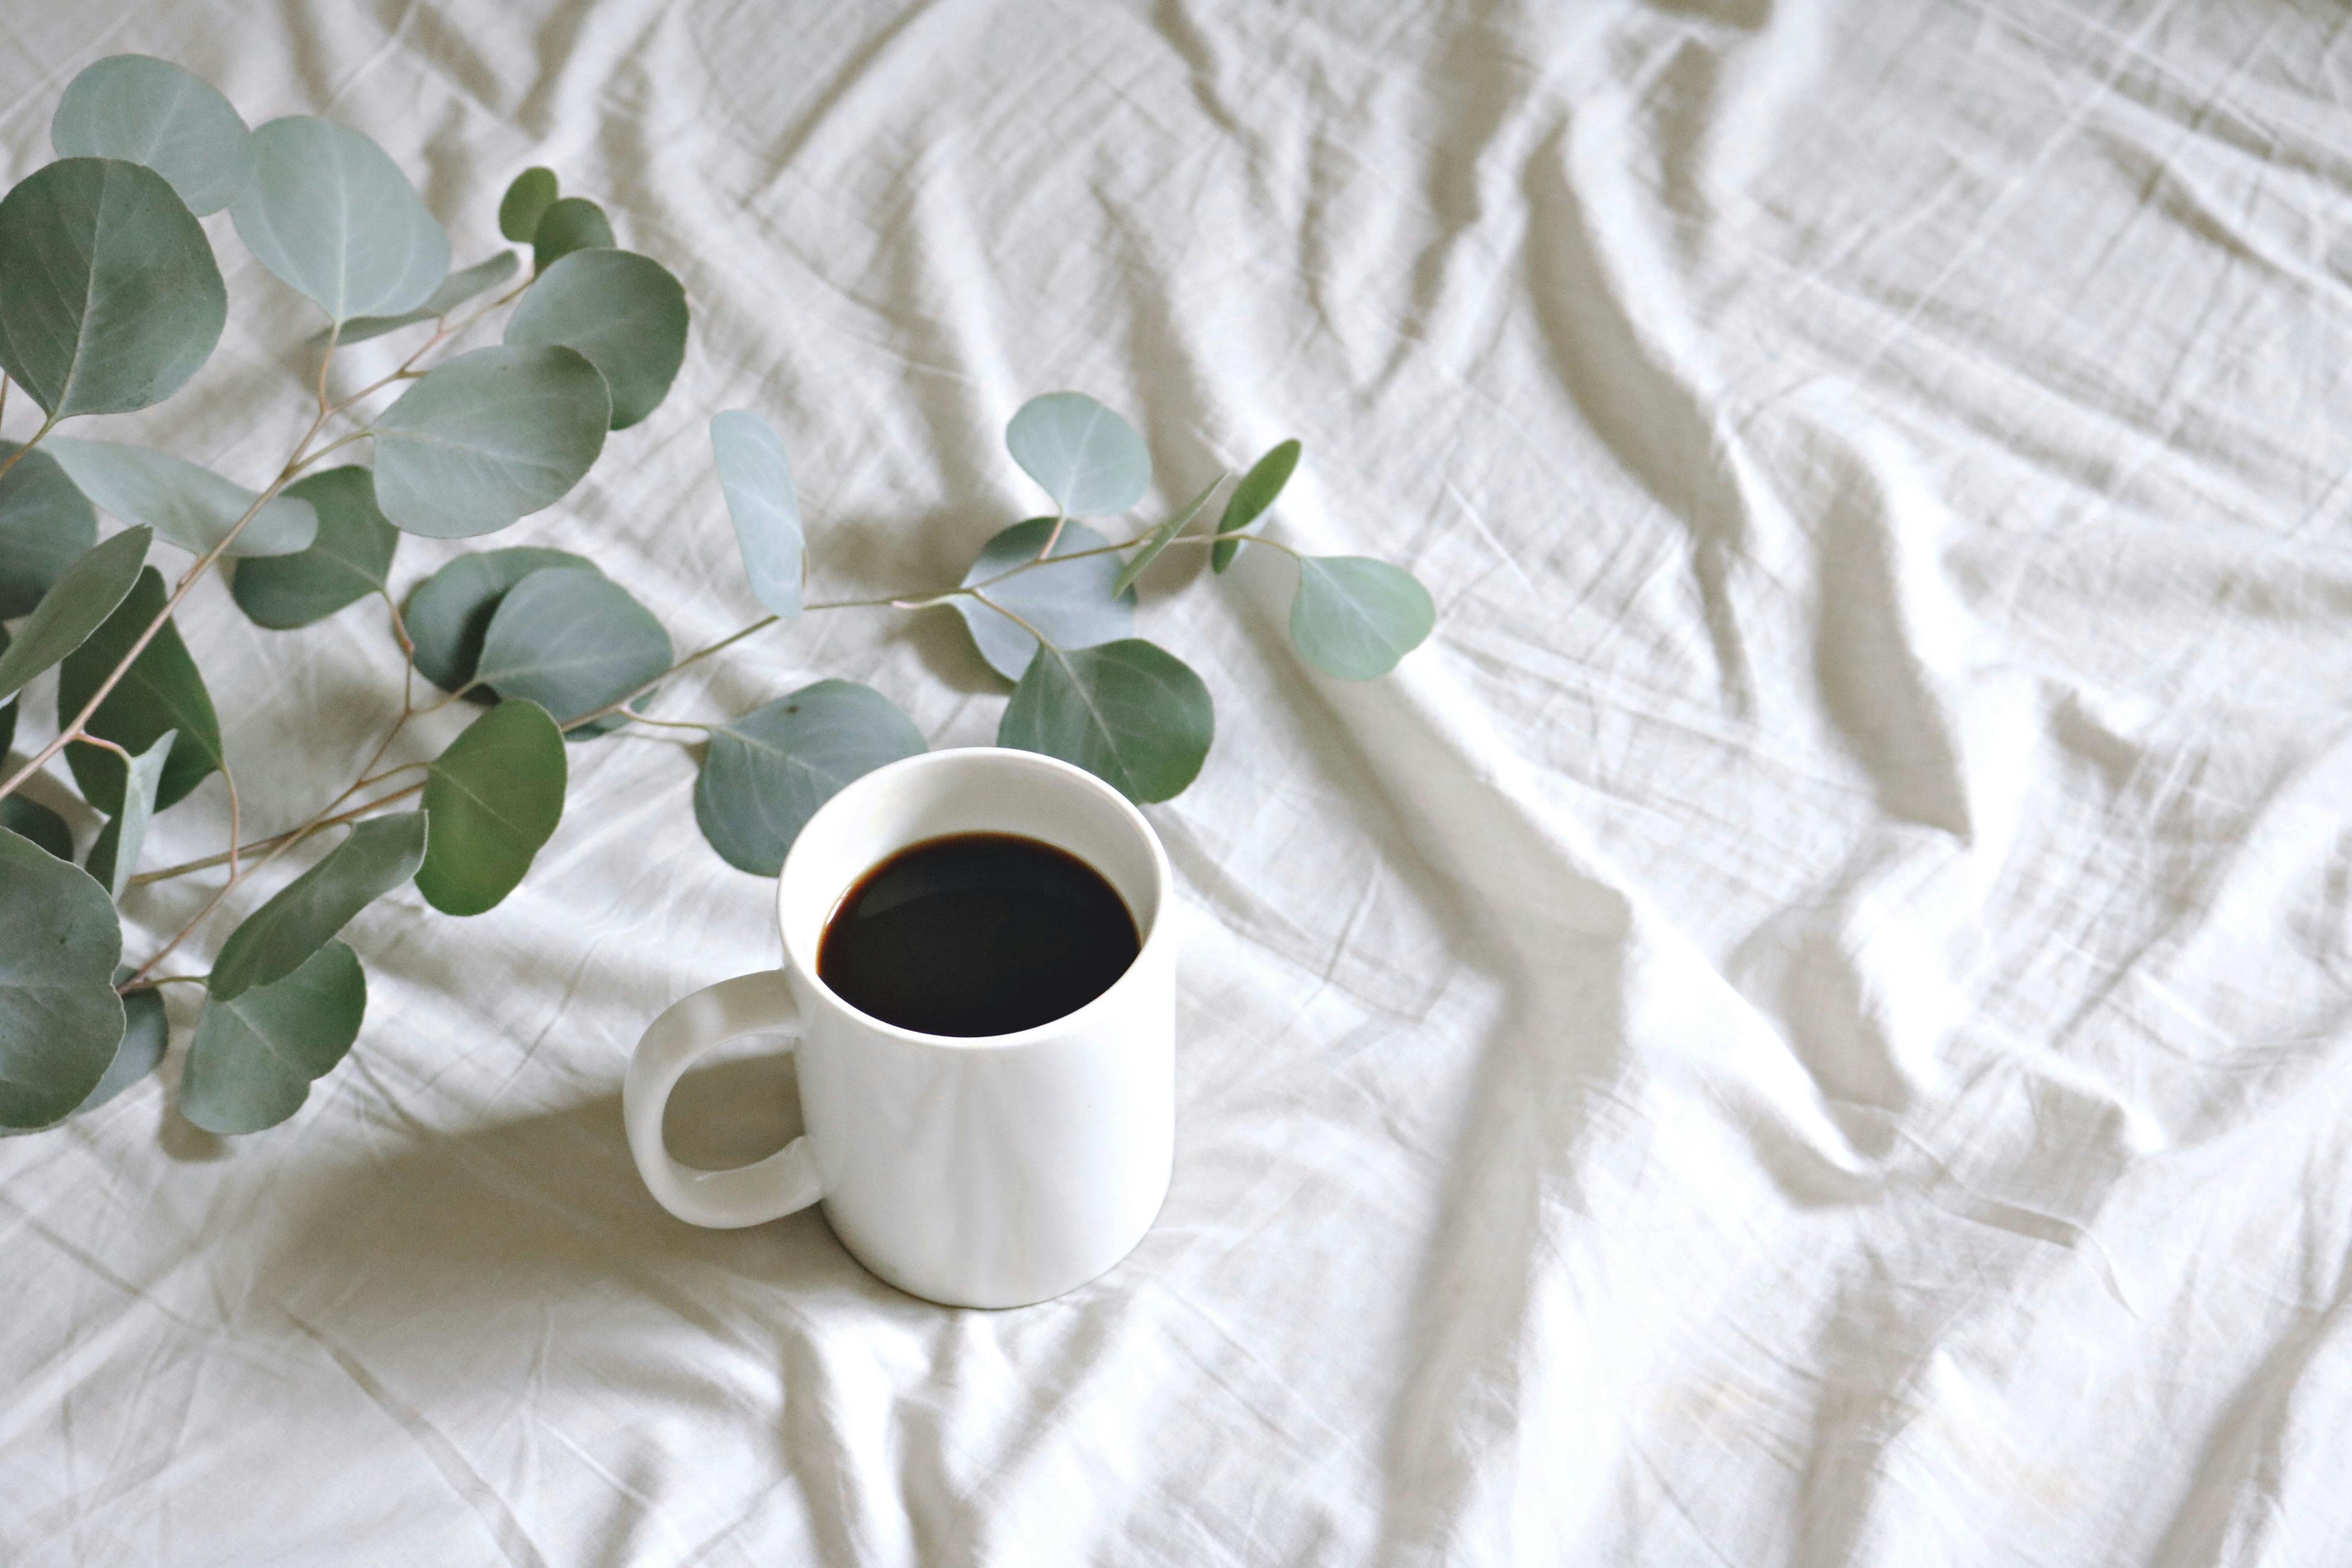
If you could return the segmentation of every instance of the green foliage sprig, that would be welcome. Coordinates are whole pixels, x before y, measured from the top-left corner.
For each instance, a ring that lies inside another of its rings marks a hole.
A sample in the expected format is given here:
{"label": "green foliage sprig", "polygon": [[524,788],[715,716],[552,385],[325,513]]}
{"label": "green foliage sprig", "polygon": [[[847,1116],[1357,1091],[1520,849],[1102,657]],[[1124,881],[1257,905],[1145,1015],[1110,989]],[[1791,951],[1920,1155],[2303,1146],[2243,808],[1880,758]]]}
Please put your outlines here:
{"label": "green foliage sprig", "polygon": [[[1385,674],[1433,628],[1433,602],[1411,574],[1377,560],[1309,557],[1255,530],[1297,468],[1299,443],[1279,443],[1234,484],[1213,525],[1203,525],[1227,473],[1158,523],[1115,541],[1091,524],[1137,507],[1153,479],[1148,445],[1118,414],[1077,392],[1035,397],[1009,421],[1006,447],[1054,510],[999,531],[953,587],[867,598],[810,601],[806,531],[785,442],[756,412],[730,409],[709,421],[714,462],[761,618],[681,658],[656,616],[581,555],[529,546],[464,553],[399,595],[392,574],[402,534],[448,540],[490,534],[564,498],[621,432],[660,406],[683,361],[690,318],[683,288],[656,260],[618,247],[605,212],[537,167],[515,179],[498,212],[508,249],[453,272],[449,240],[392,159],[350,127],[298,115],[251,129],[216,90],[169,62],[126,55],[99,61],[68,84],[51,126],[57,158],[0,196],[0,401],[17,387],[45,416],[29,441],[0,444],[0,719],[4,758],[26,683],[57,670],[58,735],[0,777],[0,1131],[37,1130],[100,1103],[154,1068],[166,1049],[163,984],[205,987],[178,1103],[199,1127],[244,1133],[286,1120],[357,1039],[366,1005],[365,971],[340,933],[365,905],[404,884],[453,917],[488,911],[518,886],[563,816],[569,746],[635,723],[695,732],[706,742],[692,804],[704,837],[731,867],[772,876],[814,809],[862,773],[926,748],[913,721],[872,688],[825,679],[725,720],[653,718],[638,707],[679,672],[804,613],[952,608],[984,660],[1012,684],[997,742],[1074,761],[1141,803],[1170,799],[1197,777],[1215,732],[1211,693],[1182,660],[1135,634],[1136,581],[1171,549],[1204,547],[1221,574],[1245,543],[1297,557],[1291,637],[1307,664],[1349,680]],[[381,604],[405,665],[396,710],[353,782],[292,828],[251,841],[209,691],[173,619],[186,596],[226,563],[232,599],[258,626],[290,632],[372,599]],[[209,357],[226,322],[227,295],[199,216],[224,210],[257,259],[324,313],[308,428],[259,490],[153,448],[53,434],[66,419],[147,408],[181,389]],[[183,865],[139,870],[150,821],[218,772],[228,794],[228,847]],[[226,868],[199,912],[153,952],[126,963],[117,903],[143,885]],[[240,889],[315,836],[349,831],[229,931],[207,975],[167,973],[166,963]],[[18,790],[61,753],[82,796],[108,819],[79,867],[66,823]],[[390,374],[339,399],[329,373],[340,347],[415,328],[422,341]],[[465,700],[488,709],[436,755],[389,763],[417,718]],[[159,542],[193,558],[174,578],[148,562]],[[500,342],[459,351],[463,339],[503,310]],[[370,465],[321,466],[363,442]],[[99,511],[129,526],[100,541]]]}

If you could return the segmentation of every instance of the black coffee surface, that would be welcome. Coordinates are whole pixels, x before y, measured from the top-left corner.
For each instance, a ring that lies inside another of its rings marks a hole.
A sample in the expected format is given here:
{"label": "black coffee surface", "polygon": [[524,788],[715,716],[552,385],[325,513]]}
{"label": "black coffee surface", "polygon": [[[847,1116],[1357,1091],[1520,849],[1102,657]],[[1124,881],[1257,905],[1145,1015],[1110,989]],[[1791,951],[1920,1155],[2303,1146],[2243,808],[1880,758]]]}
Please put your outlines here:
{"label": "black coffee surface", "polygon": [[901,1027],[944,1036],[978,1037],[1013,1033],[1063,1017],[1097,997],[1123,974],[1140,951],[1136,923],[1118,893],[1101,875],[1075,856],[1035,839],[1011,834],[970,832],[910,845],[874,868],[843,897],[824,931],[817,957],[818,975],[835,994],[863,1013]]}

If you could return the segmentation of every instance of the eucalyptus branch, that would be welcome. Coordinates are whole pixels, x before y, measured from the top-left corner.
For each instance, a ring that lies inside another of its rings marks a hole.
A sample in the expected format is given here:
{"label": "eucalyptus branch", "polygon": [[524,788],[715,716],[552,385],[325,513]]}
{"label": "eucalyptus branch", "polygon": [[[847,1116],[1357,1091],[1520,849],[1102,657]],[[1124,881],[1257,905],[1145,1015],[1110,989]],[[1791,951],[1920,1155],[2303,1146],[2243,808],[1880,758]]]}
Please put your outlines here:
{"label": "eucalyptus branch", "polygon": [[[378,809],[421,793],[425,784],[421,781],[341,812],[322,816],[287,832],[240,846],[240,855],[268,851],[320,830],[356,821]],[[138,886],[174,879],[226,864],[231,857],[226,852],[131,877],[130,885]]]}

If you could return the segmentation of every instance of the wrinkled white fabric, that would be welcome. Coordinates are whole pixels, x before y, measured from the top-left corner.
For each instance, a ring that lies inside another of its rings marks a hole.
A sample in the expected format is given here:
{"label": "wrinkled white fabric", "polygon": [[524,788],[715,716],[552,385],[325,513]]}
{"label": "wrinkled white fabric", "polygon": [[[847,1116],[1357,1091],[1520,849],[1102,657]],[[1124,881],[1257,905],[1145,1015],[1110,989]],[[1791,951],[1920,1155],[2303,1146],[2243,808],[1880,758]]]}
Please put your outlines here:
{"label": "wrinkled white fabric", "polygon": [[[525,887],[495,913],[451,921],[404,890],[354,923],[373,999],[359,1047],[288,1126],[222,1142],[175,1120],[164,1075],[67,1130],[0,1143],[0,1560],[11,1563],[2324,1564],[2352,1561],[2352,722],[2345,432],[2352,426],[2352,141],[2344,11],[2308,1],[1366,5],[799,5],[19,4],[0,33],[6,177],[38,165],[58,90],[100,53],[163,54],[223,85],[249,118],[325,111],[366,129],[415,176],[465,263],[489,252],[506,179],[544,162],[686,282],[696,333],[678,386],[568,500],[498,538],[588,552],[696,647],[753,617],[703,435],[712,411],[755,406],[792,444],[823,597],[952,584],[989,532],[1035,506],[1000,436],[1026,395],[1081,387],[1147,430],[1168,501],[1294,434],[1307,453],[1275,526],[1301,549],[1397,559],[1432,586],[1440,628],[1390,679],[1349,686],[1303,669],[1285,637],[1292,567],[1258,552],[1221,580],[1172,559],[1147,583],[1140,626],[1199,668],[1218,700],[1218,745],[1195,787],[1153,811],[1186,900],[1176,1174],[1160,1222],[1127,1264],[1062,1301],[1003,1314],[936,1310],[866,1278],[811,1214],[739,1234],[690,1230],[644,1196],[621,1139],[616,1087],[637,1030],[672,997],[777,958],[766,888],[702,846],[675,733],[576,747],[570,813]],[[210,586],[184,617],[219,704],[249,830],[289,823],[347,781],[386,719],[398,665],[375,607],[290,636],[254,629]],[[825,675],[874,683],[943,745],[986,742],[1003,700],[950,614],[812,615],[673,681],[656,712],[723,716]],[[219,355],[164,409],[88,426],[261,479],[301,430],[307,307],[254,264],[224,216],[209,220],[234,304]],[[682,1156],[748,1158],[789,1131],[789,1065],[769,1051],[705,1074],[672,1122]],[[228,820],[218,782],[157,822],[151,864],[216,850]],[[134,955],[209,896],[199,876],[131,897]],[[406,541],[397,587],[466,546]],[[393,338],[347,355],[343,385],[395,362]],[[18,744],[48,733],[45,681]]]}

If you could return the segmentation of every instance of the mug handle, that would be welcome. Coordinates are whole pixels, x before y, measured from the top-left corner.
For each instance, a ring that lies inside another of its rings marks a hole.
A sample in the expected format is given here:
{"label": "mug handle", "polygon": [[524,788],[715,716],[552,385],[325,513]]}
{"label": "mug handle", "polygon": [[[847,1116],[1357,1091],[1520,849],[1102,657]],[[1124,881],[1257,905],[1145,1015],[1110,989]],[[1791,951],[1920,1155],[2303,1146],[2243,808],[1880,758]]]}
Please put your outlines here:
{"label": "mug handle", "polygon": [[798,1137],[775,1154],[747,1166],[709,1172],[682,1164],[668,1153],[663,1135],[663,1113],[675,1085],[688,1067],[717,1047],[751,1034],[780,1030],[800,1033],[799,1011],[782,970],[743,975],[706,987],[677,1002],[659,1016],[638,1042],[624,1080],[623,1109],[628,1142],[642,1178],[656,1200],[675,1217],[709,1228],[737,1228],[761,1224],[808,1207],[823,1196],[821,1179],[806,1136]]}

